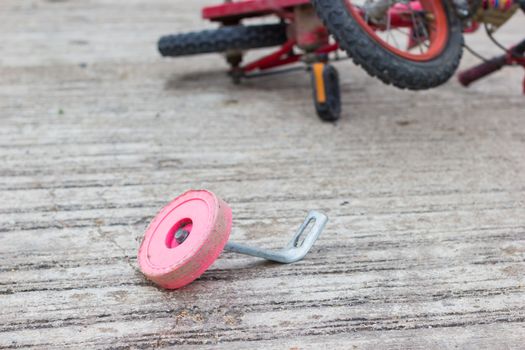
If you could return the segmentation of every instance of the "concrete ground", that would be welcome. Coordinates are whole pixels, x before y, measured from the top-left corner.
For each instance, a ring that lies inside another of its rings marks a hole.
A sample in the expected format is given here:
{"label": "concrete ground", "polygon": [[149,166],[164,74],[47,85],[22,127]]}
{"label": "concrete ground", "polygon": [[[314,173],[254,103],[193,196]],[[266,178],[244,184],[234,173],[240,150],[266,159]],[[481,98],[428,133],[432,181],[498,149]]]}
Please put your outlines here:
{"label": "concrete ground", "polygon": [[[345,112],[337,124],[320,123],[312,109],[308,76],[302,73],[251,80],[240,86],[230,85],[221,58],[214,55],[175,60],[160,58],[154,45],[161,34],[212,26],[199,20],[199,8],[214,1],[143,1],[3,0],[0,5],[0,348],[143,348],[194,344],[203,348],[352,349],[524,349],[525,338],[525,99],[520,93],[523,70],[511,67],[465,90],[454,81],[428,92],[405,92],[380,84],[349,62],[339,63]],[[136,253],[146,226],[160,208],[188,188],[209,188],[230,204],[233,210],[233,240],[274,249],[283,245],[309,209],[323,210],[331,219],[306,260],[285,266],[224,252],[210,270],[192,284],[178,291],[164,291],[147,282],[137,268]],[[518,14],[497,35],[508,45],[524,37],[525,16]],[[482,33],[467,37],[467,42],[489,56],[499,52]],[[477,61],[465,54],[463,67]]]}

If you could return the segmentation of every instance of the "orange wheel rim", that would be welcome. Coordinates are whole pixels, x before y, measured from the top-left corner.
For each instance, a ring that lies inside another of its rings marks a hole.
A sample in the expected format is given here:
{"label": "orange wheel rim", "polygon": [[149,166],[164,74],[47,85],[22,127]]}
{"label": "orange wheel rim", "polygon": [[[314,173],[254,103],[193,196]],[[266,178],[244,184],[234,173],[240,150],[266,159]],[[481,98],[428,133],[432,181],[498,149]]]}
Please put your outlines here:
{"label": "orange wheel rim", "polygon": [[[444,50],[448,40],[449,33],[447,16],[443,5],[441,1],[433,0],[419,0],[420,7],[430,18],[427,23],[427,35],[425,41],[429,41],[425,51],[416,53],[401,49],[393,45],[378,35],[377,30],[365,21],[362,14],[358,11],[357,7],[352,4],[350,0],[343,0],[350,14],[366,32],[372,38],[383,47],[396,55],[408,60],[420,62],[429,61],[439,56]],[[421,47],[422,41],[419,45]]]}

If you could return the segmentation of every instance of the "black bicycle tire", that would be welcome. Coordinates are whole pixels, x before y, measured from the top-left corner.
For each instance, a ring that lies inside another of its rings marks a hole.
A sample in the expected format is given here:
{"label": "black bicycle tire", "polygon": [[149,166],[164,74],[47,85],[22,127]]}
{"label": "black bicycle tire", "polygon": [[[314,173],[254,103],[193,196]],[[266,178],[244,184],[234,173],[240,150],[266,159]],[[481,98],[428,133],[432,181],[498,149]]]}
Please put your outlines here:
{"label": "black bicycle tire", "polygon": [[158,49],[162,56],[169,56],[173,57],[211,53],[219,53],[231,50],[244,50],[277,46],[281,45],[287,41],[286,24],[280,23],[278,24],[252,25],[246,26],[242,25],[228,26],[221,27],[217,29],[162,36],[158,42]]}
{"label": "black bicycle tire", "polygon": [[370,75],[378,78],[386,84],[391,84],[399,88],[415,90],[429,89],[443,84],[453,76],[459,65],[463,50],[463,39],[461,22],[455,15],[452,7],[446,0],[442,0],[447,14],[449,33],[447,42],[441,53],[433,59],[428,61],[414,61],[403,58],[393,53],[384,47],[368,34],[353,17],[342,0],[311,0],[319,16],[341,47],[357,65],[361,66]]}

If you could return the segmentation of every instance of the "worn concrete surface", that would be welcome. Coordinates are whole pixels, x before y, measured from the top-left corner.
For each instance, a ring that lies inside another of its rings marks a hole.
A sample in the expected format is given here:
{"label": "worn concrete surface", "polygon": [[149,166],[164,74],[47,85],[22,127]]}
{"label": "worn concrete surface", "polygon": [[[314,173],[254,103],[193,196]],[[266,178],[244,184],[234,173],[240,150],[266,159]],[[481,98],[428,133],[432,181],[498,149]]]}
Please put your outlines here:
{"label": "worn concrete surface", "polygon": [[[133,348],[191,344],[222,348],[335,349],[525,349],[525,98],[519,93],[523,70],[507,69],[466,90],[454,82],[424,93],[403,92],[380,84],[348,62],[340,63],[345,113],[337,125],[321,123],[312,110],[307,76],[303,74],[266,78],[236,87],[228,83],[220,57],[208,56],[177,60],[161,59],[155,51],[155,41],[162,34],[210,25],[199,20],[199,8],[210,1],[29,1],[3,0],[0,9],[0,347],[71,348]],[[165,203],[188,188],[209,188],[225,199],[234,209],[234,240],[267,247],[281,247],[309,209],[324,210],[331,218],[325,232],[305,261],[287,267],[225,252],[204,276],[183,290],[168,293],[148,284],[137,270],[135,254],[147,223]],[[497,36],[510,45],[524,34],[525,17],[520,13]],[[499,53],[482,34],[467,38],[486,55]],[[463,66],[476,61],[467,54]]]}

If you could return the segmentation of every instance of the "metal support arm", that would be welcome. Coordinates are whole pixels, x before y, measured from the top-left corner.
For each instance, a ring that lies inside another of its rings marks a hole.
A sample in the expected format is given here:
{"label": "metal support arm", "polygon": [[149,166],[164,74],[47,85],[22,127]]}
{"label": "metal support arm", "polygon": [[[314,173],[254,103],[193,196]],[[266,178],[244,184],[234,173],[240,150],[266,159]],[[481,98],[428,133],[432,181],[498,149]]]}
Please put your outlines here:
{"label": "metal support arm", "polygon": [[[299,261],[304,258],[319,236],[324,228],[328,219],[326,215],[315,211],[310,211],[305,220],[288,243],[283,249],[275,251],[271,250],[252,247],[247,246],[233,242],[228,242],[225,247],[225,250],[247,255],[263,258],[272,261],[287,264]],[[313,225],[307,233],[306,230],[311,221]],[[304,234],[304,240],[300,240]]]}

